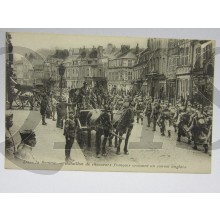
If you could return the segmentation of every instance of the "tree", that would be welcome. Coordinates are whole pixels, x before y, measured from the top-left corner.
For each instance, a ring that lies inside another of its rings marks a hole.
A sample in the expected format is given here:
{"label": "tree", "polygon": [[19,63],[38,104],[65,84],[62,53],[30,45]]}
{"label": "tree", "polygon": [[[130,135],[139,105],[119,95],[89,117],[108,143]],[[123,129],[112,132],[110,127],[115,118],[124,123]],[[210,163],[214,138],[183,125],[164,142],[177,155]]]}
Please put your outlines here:
{"label": "tree", "polygon": [[128,45],[121,45],[121,51],[122,53],[126,53],[130,48],[130,46]]}
{"label": "tree", "polygon": [[66,59],[69,55],[69,51],[67,49],[61,50],[57,49],[55,52],[55,54],[51,57],[62,59]]}

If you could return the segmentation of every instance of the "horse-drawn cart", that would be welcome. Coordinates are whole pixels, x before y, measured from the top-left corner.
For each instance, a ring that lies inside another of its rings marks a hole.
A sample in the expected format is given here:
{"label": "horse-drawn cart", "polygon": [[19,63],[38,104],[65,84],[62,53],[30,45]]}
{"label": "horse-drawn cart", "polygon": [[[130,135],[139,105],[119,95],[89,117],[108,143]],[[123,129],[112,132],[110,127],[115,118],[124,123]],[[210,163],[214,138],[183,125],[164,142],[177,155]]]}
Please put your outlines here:
{"label": "horse-drawn cart", "polygon": [[[76,118],[77,127],[76,131],[77,135],[77,140],[79,144],[82,148],[86,145],[85,143],[87,142],[87,147],[90,148],[91,146],[91,134],[92,130],[96,132],[97,132],[97,128],[100,129],[100,125],[102,126],[100,123],[100,117],[103,111],[103,109],[89,109],[85,110],[80,110],[77,117]],[[117,140],[122,140],[119,142],[126,139],[121,135],[125,134],[118,131],[118,124],[120,128],[121,127],[121,123],[124,119],[124,116],[123,111],[113,111],[113,118],[111,122],[112,124],[112,129],[111,134],[113,139],[113,135],[116,139],[115,145],[116,144],[118,148],[119,146]],[[84,135],[87,134],[87,137]],[[125,133],[127,133],[127,129],[126,131]],[[129,138],[129,137],[130,136],[126,137]]]}

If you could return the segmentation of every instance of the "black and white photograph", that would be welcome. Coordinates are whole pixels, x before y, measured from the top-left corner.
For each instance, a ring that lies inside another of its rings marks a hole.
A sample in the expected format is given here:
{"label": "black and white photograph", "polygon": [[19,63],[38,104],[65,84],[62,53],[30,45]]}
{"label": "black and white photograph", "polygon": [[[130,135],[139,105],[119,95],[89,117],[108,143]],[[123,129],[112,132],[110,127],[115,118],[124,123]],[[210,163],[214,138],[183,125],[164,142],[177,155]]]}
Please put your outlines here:
{"label": "black and white photograph", "polygon": [[5,168],[10,169],[43,170],[65,170],[133,172],[188,173],[211,173],[214,73],[215,41],[211,39],[184,39],[111,36],[13,32],[6,32],[6,78],[5,105]]}

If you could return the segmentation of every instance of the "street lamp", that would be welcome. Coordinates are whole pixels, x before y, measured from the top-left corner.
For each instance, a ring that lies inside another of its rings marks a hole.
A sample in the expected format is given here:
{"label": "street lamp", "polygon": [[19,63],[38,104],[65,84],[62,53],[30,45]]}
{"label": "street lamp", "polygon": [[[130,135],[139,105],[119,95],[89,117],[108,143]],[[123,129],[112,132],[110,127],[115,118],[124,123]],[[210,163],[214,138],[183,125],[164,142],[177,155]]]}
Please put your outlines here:
{"label": "street lamp", "polygon": [[62,91],[63,81],[63,77],[65,72],[65,68],[63,64],[62,63],[59,65],[59,69],[60,81],[60,97],[62,97]]}

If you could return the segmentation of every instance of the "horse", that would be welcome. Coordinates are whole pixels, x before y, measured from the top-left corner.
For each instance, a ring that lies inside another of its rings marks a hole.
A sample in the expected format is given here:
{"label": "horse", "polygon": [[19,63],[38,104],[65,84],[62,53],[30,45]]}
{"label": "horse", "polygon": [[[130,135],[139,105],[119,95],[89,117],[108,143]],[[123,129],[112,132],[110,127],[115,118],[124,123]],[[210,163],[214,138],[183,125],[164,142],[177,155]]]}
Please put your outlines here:
{"label": "horse", "polygon": [[[111,137],[109,137],[110,144],[111,142],[113,137],[115,137],[115,146],[117,150],[116,149],[116,154],[120,155],[120,147],[123,139],[124,141],[125,139],[124,151],[124,152],[127,156],[129,154],[128,149],[128,144],[129,138],[131,134],[132,128],[133,130],[134,114],[132,108],[129,106],[124,106],[126,107],[122,110],[117,110],[113,111],[113,115],[112,126],[113,130],[111,133]],[[88,112],[86,121],[89,129],[88,130],[88,147],[92,146],[91,145],[91,138],[90,140],[91,134],[91,130],[96,130],[94,131],[98,130],[96,129],[99,123],[99,119],[102,113],[102,110],[98,109],[93,109]],[[125,138],[123,136],[125,133]]]}
{"label": "horse", "polygon": [[[123,138],[124,133],[125,135],[125,141],[124,150],[124,154],[128,155],[129,154],[128,149],[128,144],[129,138],[131,134],[133,128],[134,116],[134,112],[131,106],[125,106],[125,107],[122,111],[122,113],[119,119],[119,120],[116,121],[113,126],[115,129],[115,135],[116,133],[115,142],[115,146],[117,149],[116,154],[120,155],[120,148]],[[119,143],[118,140],[118,136],[119,138]],[[125,103],[124,105],[126,105]]]}

